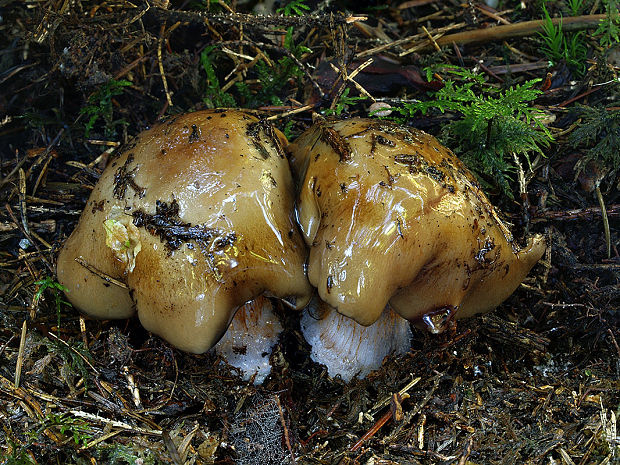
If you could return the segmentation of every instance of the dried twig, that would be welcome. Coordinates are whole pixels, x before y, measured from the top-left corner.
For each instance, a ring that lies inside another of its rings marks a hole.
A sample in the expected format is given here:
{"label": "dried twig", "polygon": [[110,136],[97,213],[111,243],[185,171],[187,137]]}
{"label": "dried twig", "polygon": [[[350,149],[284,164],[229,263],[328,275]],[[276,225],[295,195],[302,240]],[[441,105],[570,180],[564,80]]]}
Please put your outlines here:
{"label": "dried twig", "polygon": [[602,218],[603,222],[603,226],[606,243],[607,259],[611,258],[611,236],[609,222],[604,200],[600,188],[599,183],[596,184],[595,190],[596,196],[599,203]]}
{"label": "dried twig", "polygon": [[284,434],[285,443],[290,454],[291,458],[291,462],[294,464],[296,463],[293,450],[290,441],[288,428],[285,419],[284,414],[279,397],[275,394],[275,400],[279,411],[280,419]]}
{"label": "dried twig", "polygon": [[164,36],[166,24],[165,22],[161,25],[160,32],[157,49],[158,65],[160,74],[163,84],[164,89],[166,96],[168,106],[173,106],[172,102],[165,73],[163,66],[162,57],[162,45],[164,40]]}
{"label": "dried twig", "polygon": [[501,342],[510,343],[510,345],[518,347],[524,350],[531,351],[545,352],[550,342],[548,338],[542,336],[533,331],[522,327],[514,323],[500,318],[492,314],[482,316],[482,324],[479,330],[489,337]]}
{"label": "dried twig", "polygon": [[[580,220],[584,220],[588,221],[593,219],[597,216],[601,215],[601,207],[585,207],[587,208],[574,209],[562,211],[556,211],[550,210],[537,212],[534,216],[537,219],[550,219],[559,221]],[[620,204],[613,204],[606,207],[607,217],[616,217],[620,216]]]}
{"label": "dried twig", "polygon": [[[514,24],[498,26],[446,35],[436,40],[437,44],[440,46],[448,45],[454,42],[461,45],[478,42],[487,42],[531,35],[535,34],[542,31],[543,20],[534,20]],[[557,18],[552,19],[554,25],[558,25],[562,20],[562,27],[564,31],[572,31],[597,27],[600,21],[606,17],[602,14],[596,15],[588,15],[575,17]],[[413,45],[419,50],[424,50],[432,48],[433,44],[428,40],[423,46]]]}
{"label": "dried twig", "polygon": [[81,257],[76,257],[75,261],[82,266],[92,273],[96,275],[107,282],[108,282],[124,289],[128,289],[128,285],[108,275],[89,264]]}
{"label": "dried twig", "polygon": [[313,109],[316,105],[305,105],[280,114],[270,116],[270,117],[266,118],[266,120],[274,120],[283,118],[306,111]]}
{"label": "dried twig", "polygon": [[24,319],[22,326],[20,341],[17,360],[16,365],[14,383],[14,388],[19,388],[20,381],[22,368],[23,364],[23,359],[25,347],[25,343],[27,331],[27,323]]}

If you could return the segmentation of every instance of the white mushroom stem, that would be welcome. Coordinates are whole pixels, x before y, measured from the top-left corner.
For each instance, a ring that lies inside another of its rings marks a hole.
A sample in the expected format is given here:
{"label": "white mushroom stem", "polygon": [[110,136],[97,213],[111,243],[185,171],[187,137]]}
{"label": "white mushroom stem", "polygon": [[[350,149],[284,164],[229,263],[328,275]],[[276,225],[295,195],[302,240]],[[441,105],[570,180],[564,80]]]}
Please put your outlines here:
{"label": "white mushroom stem", "polygon": [[339,375],[347,383],[355,376],[362,378],[380,367],[385,357],[389,355],[401,355],[409,350],[412,335],[409,322],[397,314],[388,306],[376,322],[369,326],[363,326],[352,319],[340,314],[332,307],[315,297],[305,310],[301,320],[301,330],[307,342],[312,346],[311,359],[327,367],[329,375],[333,377]]}
{"label": "white mushroom stem", "polygon": [[261,384],[271,371],[269,359],[273,346],[277,343],[282,327],[277,317],[274,313],[272,303],[265,297],[261,296],[239,308],[226,332],[213,349],[229,364],[241,370],[243,379],[247,382],[255,373],[254,384]]}

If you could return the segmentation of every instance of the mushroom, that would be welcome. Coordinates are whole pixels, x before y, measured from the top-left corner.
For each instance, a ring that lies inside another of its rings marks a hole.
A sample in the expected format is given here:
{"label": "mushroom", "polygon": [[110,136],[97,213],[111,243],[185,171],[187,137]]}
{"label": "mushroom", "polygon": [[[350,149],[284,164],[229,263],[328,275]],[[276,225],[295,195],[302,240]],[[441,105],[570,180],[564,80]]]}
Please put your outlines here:
{"label": "mushroom", "polygon": [[380,318],[388,303],[399,314],[412,322],[421,323],[434,332],[441,332],[451,318],[462,318],[493,309],[511,294],[542,255],[546,247],[542,236],[534,236],[524,248],[520,249],[473,177],[456,157],[433,137],[421,131],[378,120],[351,119],[342,121],[326,121],[314,125],[289,146],[291,162],[298,179],[297,215],[306,243],[311,247],[308,264],[308,277],[324,301],[342,314],[363,325],[371,325]]}
{"label": "mushroom", "polygon": [[[270,125],[246,112],[235,110],[209,110],[174,117],[141,134],[122,151],[105,170],[92,193],[77,227],[65,244],[58,258],[58,279],[67,289],[67,297],[76,307],[96,318],[127,318],[136,310],[142,325],[182,350],[200,354],[212,347],[222,336],[238,308],[262,295],[276,296],[293,308],[303,308],[310,299],[311,289],[304,272],[306,248],[295,224],[292,179],[283,148],[286,139]],[[119,286],[111,284],[115,280],[126,284]]]}

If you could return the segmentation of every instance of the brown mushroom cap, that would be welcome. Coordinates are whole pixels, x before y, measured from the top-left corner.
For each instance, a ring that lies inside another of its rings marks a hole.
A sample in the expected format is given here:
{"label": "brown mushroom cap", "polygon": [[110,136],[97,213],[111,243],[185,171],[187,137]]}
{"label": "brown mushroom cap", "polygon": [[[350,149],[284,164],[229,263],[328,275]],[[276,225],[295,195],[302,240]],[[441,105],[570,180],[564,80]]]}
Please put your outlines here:
{"label": "brown mushroom cap", "polygon": [[[293,221],[293,185],[287,161],[282,148],[283,137],[268,124],[245,112],[234,110],[210,110],[174,117],[139,135],[105,170],[91,195],[78,226],[65,245],[58,259],[58,280],[66,286],[69,300],[85,312],[99,318],[127,317],[132,311],[131,296],[143,325],[181,349],[192,352],[205,352],[220,338],[238,307],[264,293],[284,299],[291,306],[301,308],[309,301],[311,289],[304,272],[306,249]],[[74,261],[79,256],[91,266],[127,284],[130,291],[112,286]]]}
{"label": "brown mushroom cap", "polygon": [[311,248],[308,266],[309,281],[316,286],[322,299],[341,313],[367,326],[377,320],[388,302],[402,316],[412,321],[423,320],[431,326],[446,315],[463,317],[490,310],[510,295],[545,251],[545,245],[541,236],[535,236],[524,250],[518,250],[508,230],[463,164],[433,137],[421,131],[382,121],[362,119],[317,123],[289,146],[293,166],[299,179],[298,219],[307,243]]}

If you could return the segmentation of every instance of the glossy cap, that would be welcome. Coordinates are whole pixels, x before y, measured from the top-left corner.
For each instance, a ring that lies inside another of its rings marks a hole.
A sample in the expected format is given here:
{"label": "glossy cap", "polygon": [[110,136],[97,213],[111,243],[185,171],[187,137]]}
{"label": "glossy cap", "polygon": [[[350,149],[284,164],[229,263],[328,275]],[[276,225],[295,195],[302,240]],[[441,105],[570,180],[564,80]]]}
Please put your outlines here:
{"label": "glossy cap", "polygon": [[[213,346],[222,335],[238,307],[262,294],[279,297],[295,308],[301,308],[309,301],[311,289],[304,272],[306,248],[293,220],[293,185],[283,146],[286,141],[272,126],[243,111],[231,110],[209,110],[174,117],[141,134],[106,168],[93,192],[77,227],[61,252],[58,262],[59,281],[68,288],[67,296],[76,307],[98,318],[125,318],[132,310],[130,294],[143,326],[183,350],[201,353]],[[74,261],[76,257],[126,283],[130,290],[112,288]]]}
{"label": "glossy cap", "polygon": [[317,287],[320,297],[339,312],[367,326],[378,319],[388,302],[402,316],[412,321],[423,320],[430,326],[447,317],[463,317],[490,310],[510,295],[545,251],[545,244],[541,236],[535,236],[524,250],[518,250],[510,233],[463,164],[433,137],[421,131],[378,120],[350,119],[315,124],[289,146],[292,164],[299,182],[298,219],[307,244],[311,247],[308,268],[309,281]]}

